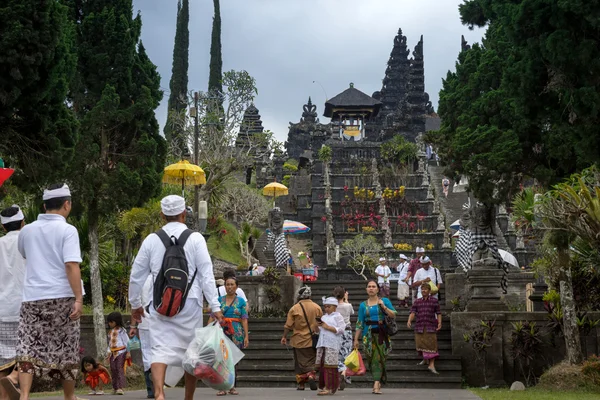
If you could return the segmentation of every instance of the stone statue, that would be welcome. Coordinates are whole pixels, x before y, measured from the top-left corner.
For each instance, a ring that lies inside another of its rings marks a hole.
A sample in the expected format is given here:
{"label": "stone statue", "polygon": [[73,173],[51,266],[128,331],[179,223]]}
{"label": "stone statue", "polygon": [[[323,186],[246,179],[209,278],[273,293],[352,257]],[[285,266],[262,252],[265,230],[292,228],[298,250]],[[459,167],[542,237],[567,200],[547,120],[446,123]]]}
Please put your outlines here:
{"label": "stone statue", "polygon": [[444,214],[440,212],[438,215],[437,221],[438,223],[436,231],[444,231],[446,230],[445,223],[445,218]]}
{"label": "stone statue", "polygon": [[430,200],[434,199],[433,190],[433,185],[431,182],[428,187],[427,196],[426,200]]}
{"label": "stone statue", "polygon": [[434,200],[433,205],[433,209],[432,214],[439,214],[440,212],[440,204],[438,200]]}
{"label": "stone statue", "polygon": [[481,203],[476,203],[471,209],[471,224],[473,246],[475,250],[472,257],[472,268],[480,267],[487,268],[492,268],[497,267],[500,260],[497,248],[496,237],[493,230],[493,225],[495,221],[495,212],[494,208]]}
{"label": "stone statue", "polygon": [[288,249],[283,230],[283,225],[284,221],[283,214],[279,207],[276,207],[268,212],[269,232],[267,238],[267,243],[264,249],[265,252],[273,252],[277,269],[278,268],[287,268],[289,258],[290,254]]}
{"label": "stone statue", "polygon": [[449,230],[445,230],[444,233],[444,237],[442,247],[442,249],[449,249],[453,246],[451,246],[450,238],[450,234]]}
{"label": "stone statue", "polygon": [[278,235],[283,232],[283,225],[284,221],[283,214],[279,207],[276,207],[269,211],[268,216],[268,220],[270,232],[274,234],[274,235]]}

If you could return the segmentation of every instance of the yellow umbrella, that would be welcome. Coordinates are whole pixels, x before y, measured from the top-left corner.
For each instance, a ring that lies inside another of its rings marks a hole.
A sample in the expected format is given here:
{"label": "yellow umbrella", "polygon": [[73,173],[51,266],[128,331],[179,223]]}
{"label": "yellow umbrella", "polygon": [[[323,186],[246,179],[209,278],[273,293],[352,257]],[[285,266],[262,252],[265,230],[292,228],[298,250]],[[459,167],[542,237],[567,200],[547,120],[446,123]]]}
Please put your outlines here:
{"label": "yellow umbrella", "polygon": [[285,185],[275,182],[274,182],[267,184],[263,189],[263,195],[268,196],[272,196],[273,198],[273,202],[275,202],[275,198],[281,196],[288,195],[288,189]]}
{"label": "yellow umbrella", "polygon": [[198,185],[206,183],[206,175],[202,168],[194,164],[189,163],[186,159],[170,165],[164,168],[163,183],[172,184],[177,184],[181,183],[182,187],[182,197],[184,197],[184,188],[186,183],[189,185]]}

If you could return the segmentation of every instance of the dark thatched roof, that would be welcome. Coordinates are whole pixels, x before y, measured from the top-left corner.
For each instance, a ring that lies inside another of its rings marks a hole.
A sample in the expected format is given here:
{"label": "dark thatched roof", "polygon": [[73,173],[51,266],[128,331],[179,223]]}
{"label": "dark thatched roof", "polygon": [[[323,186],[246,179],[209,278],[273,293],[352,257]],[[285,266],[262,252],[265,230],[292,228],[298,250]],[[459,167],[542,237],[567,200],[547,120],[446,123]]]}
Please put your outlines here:
{"label": "dark thatched roof", "polygon": [[334,107],[335,108],[345,108],[349,110],[356,109],[372,109],[370,116],[373,117],[378,113],[382,103],[370,96],[355,88],[351,83],[350,87],[326,102],[325,104],[324,117],[332,117]]}

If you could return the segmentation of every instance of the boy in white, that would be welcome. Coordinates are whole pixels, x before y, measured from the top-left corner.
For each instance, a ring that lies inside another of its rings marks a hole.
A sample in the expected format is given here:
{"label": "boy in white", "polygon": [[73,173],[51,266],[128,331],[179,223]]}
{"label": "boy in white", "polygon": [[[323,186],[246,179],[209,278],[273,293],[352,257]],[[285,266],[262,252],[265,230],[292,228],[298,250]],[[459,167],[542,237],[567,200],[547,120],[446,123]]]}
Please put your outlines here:
{"label": "boy in white", "polygon": [[390,291],[390,285],[389,278],[391,274],[391,271],[389,267],[386,263],[386,258],[382,256],[379,260],[379,264],[375,270],[375,274],[377,275],[378,279],[378,285],[380,289],[380,297],[389,297]]}
{"label": "boy in white", "polygon": [[[422,266],[415,274],[413,278],[412,288],[418,288],[417,298],[422,298],[421,288],[421,284],[427,282],[433,281],[439,290],[443,282],[442,281],[441,275],[438,269],[432,266],[432,263],[428,256],[419,258]],[[431,296],[438,299],[438,293]]]}
{"label": "boy in white", "polygon": [[397,267],[397,271],[399,274],[398,286],[397,297],[400,303],[400,307],[408,308],[408,304],[407,300],[409,296],[409,283],[408,272],[409,264],[407,256],[402,253],[399,257],[401,261]]}
{"label": "boy in white", "polygon": [[319,388],[321,389],[318,393],[319,396],[332,394],[336,392],[340,384],[340,374],[338,371],[338,360],[341,343],[341,339],[346,327],[346,323],[342,315],[337,311],[338,301],[335,297],[329,297],[324,300],[324,308],[325,312],[321,318],[317,320],[320,332],[317,347],[316,365],[319,370]]}

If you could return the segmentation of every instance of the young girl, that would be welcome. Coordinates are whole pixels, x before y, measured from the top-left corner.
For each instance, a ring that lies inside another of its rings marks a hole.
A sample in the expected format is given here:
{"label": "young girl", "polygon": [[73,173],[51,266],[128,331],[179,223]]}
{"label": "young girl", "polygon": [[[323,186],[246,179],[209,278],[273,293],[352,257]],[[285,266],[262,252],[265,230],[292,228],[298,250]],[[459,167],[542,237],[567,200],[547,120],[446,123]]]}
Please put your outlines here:
{"label": "young girl", "polygon": [[110,364],[113,388],[113,394],[124,395],[123,389],[126,383],[125,372],[126,364],[131,366],[131,358],[130,354],[127,350],[127,346],[129,339],[127,332],[123,326],[122,315],[118,312],[112,312],[107,317],[107,322],[111,330],[108,334],[108,339],[109,347],[107,351],[107,360]]}
{"label": "young girl", "polygon": [[321,389],[317,394],[318,396],[331,395],[335,393],[340,385],[340,376],[338,370],[338,362],[341,343],[341,337],[346,329],[346,324],[342,315],[336,311],[338,304],[338,300],[334,297],[327,297],[324,302],[324,306],[325,314],[317,321],[320,331],[317,347],[316,365],[319,370],[319,388]]}
{"label": "young girl", "polygon": [[345,376],[346,367],[344,363],[345,360],[352,350],[353,340],[350,319],[354,312],[352,305],[348,301],[348,293],[342,286],[338,286],[333,290],[333,295],[338,301],[338,306],[336,311],[344,318],[345,328],[344,332],[342,335],[338,363],[338,371],[342,374],[342,378],[340,381],[340,390],[344,390],[345,386],[345,383],[350,383],[350,377]]}
{"label": "young girl", "polygon": [[110,377],[107,369],[102,365],[97,363],[94,358],[87,356],[82,359],[81,366],[81,370],[83,374],[83,383],[89,386],[91,390],[89,394],[92,395],[103,395],[104,393],[102,389],[104,384],[108,384],[110,381]]}

